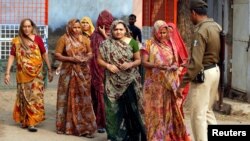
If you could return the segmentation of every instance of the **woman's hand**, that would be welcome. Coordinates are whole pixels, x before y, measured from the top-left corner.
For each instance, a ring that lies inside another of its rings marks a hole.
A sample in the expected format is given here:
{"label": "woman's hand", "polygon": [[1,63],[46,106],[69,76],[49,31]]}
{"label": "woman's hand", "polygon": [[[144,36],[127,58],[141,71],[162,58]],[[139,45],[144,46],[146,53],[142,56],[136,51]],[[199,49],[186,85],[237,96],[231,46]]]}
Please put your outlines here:
{"label": "woman's hand", "polygon": [[10,83],[10,75],[11,74],[7,73],[5,75],[4,83],[7,85],[11,84]]}
{"label": "woman's hand", "polygon": [[52,82],[53,80],[53,74],[52,70],[49,70],[48,73],[48,78],[49,82]]}
{"label": "woman's hand", "polygon": [[98,29],[101,34],[105,37],[106,40],[108,36],[108,33],[106,33],[105,26],[105,25],[102,27],[99,26]]}
{"label": "woman's hand", "polygon": [[111,64],[107,64],[106,68],[111,72],[114,73],[116,73],[120,71],[117,66]]}
{"label": "woman's hand", "polygon": [[123,70],[127,70],[129,68],[133,67],[133,66],[132,62],[124,62],[119,68]]}

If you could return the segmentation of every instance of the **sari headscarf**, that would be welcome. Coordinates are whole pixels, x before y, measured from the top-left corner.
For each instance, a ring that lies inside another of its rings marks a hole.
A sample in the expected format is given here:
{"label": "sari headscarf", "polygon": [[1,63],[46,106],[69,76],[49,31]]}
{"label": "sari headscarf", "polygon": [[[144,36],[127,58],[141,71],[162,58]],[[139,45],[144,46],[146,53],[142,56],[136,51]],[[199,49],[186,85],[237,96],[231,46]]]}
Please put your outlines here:
{"label": "sari headscarf", "polygon": [[95,29],[93,24],[90,18],[86,16],[82,18],[81,21],[82,22],[87,22],[90,26],[89,31],[82,31],[85,33],[89,36],[91,36],[91,35],[94,31]]}
{"label": "sari headscarf", "polygon": [[161,20],[159,20],[155,22],[153,28],[152,33],[152,37],[153,35],[154,39],[160,42],[161,42],[160,39],[160,31],[164,28],[168,29],[168,25],[166,24],[167,23]]}
{"label": "sari headscarf", "polygon": [[73,30],[74,24],[78,22],[80,23],[81,22],[77,19],[71,19],[68,23],[66,27],[66,36],[67,34],[68,38],[70,38],[74,41],[78,41],[79,39],[78,38],[78,34],[77,36]]}
{"label": "sari headscarf", "polygon": [[123,24],[123,26],[124,26],[126,31],[125,36],[127,37],[131,37],[130,31],[128,27],[124,21],[122,20],[115,20],[111,25],[111,31],[110,29],[111,34],[111,38],[114,38],[113,34],[112,34],[114,30],[115,27],[119,24]]}
{"label": "sari headscarf", "polygon": [[153,37],[156,42],[158,42],[159,46],[162,46],[159,44],[163,44],[165,46],[169,46],[169,43],[171,47],[172,46],[173,51],[176,61],[178,61],[178,54],[176,45],[171,37],[170,39],[169,37],[169,41],[168,39],[164,40],[160,40],[160,33],[163,28],[167,28],[168,32],[169,30],[169,28],[166,22],[161,20],[157,20],[154,24],[152,32]]}
{"label": "sari headscarf", "polygon": [[188,53],[187,48],[179,33],[179,32],[175,24],[173,23],[167,23],[170,28],[172,29],[170,33],[170,35],[173,41],[175,42],[177,50],[178,53],[180,58],[179,60],[179,64],[186,64],[188,60]]}
{"label": "sari headscarf", "polygon": [[103,10],[99,15],[97,20],[96,29],[98,29],[98,27],[101,27],[105,26],[105,30],[107,34],[110,30],[110,27],[113,21],[113,17],[111,13],[107,10]]}

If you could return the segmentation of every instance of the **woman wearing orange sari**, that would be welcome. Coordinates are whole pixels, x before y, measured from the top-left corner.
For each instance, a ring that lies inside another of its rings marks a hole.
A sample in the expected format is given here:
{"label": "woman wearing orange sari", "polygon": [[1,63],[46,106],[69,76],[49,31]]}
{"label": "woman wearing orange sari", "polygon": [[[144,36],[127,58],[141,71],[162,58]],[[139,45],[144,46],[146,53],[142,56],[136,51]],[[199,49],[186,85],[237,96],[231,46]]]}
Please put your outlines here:
{"label": "woman wearing orange sari", "polygon": [[53,78],[50,64],[46,50],[43,43],[42,38],[38,36],[36,24],[30,19],[22,19],[20,26],[18,36],[12,40],[12,46],[6,69],[5,78],[5,83],[8,84],[10,83],[10,69],[15,59],[16,60],[17,70],[16,74],[17,88],[17,96],[16,101],[14,107],[13,118],[17,123],[21,123],[21,127],[24,128],[28,127],[28,131],[35,132],[38,130],[34,126],[45,120],[44,101],[44,79],[42,68],[43,70],[43,61],[44,59],[49,70],[49,81],[51,82]]}
{"label": "woman wearing orange sari", "polygon": [[145,113],[144,114],[145,125],[147,133],[147,141],[189,141],[190,139],[185,126],[183,117],[181,113],[180,109],[177,104],[177,101],[181,96],[176,95],[176,91],[179,85],[178,67],[178,57],[177,50],[169,36],[169,32],[168,25],[163,21],[159,20],[154,23],[153,32],[153,37],[145,42],[145,46],[142,50],[143,55],[142,62],[145,68],[145,79],[143,91],[144,101],[143,105]]}
{"label": "woman wearing orange sari", "polygon": [[90,41],[87,37],[82,34],[82,27],[79,19],[73,19],[68,22],[66,29],[66,34],[62,35],[59,39],[55,51],[55,58],[62,62],[62,66],[58,83],[57,98],[56,130],[58,134],[64,134],[82,136],[88,137],[92,137],[96,130],[96,126],[95,117],[92,105],[92,101],[91,97],[90,88],[91,77],[89,64],[88,62],[92,56],[92,52],[90,46]]}

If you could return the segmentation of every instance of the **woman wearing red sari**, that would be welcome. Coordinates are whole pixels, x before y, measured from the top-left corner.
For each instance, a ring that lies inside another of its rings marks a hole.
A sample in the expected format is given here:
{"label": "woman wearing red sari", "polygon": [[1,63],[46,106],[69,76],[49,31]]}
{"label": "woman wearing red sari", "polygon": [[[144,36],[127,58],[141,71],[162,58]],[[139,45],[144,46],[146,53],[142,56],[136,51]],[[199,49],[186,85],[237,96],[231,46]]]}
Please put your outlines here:
{"label": "woman wearing red sari", "polygon": [[16,74],[17,88],[17,96],[16,101],[14,107],[13,118],[17,123],[21,123],[21,127],[24,128],[28,127],[28,131],[35,132],[38,130],[34,126],[45,120],[44,101],[44,87],[43,64],[43,60],[45,61],[49,70],[49,81],[51,82],[53,78],[50,64],[46,50],[43,43],[42,38],[38,35],[37,30],[36,24],[30,19],[22,19],[19,30],[18,37],[14,38],[12,41],[13,46],[12,46],[7,65],[6,70],[4,83],[9,84],[10,82],[10,70],[14,60],[16,60],[17,70]]}
{"label": "woman wearing red sari", "polygon": [[177,49],[169,36],[169,26],[163,21],[159,20],[154,23],[153,30],[153,37],[145,42],[145,46],[142,50],[142,62],[145,68],[145,79],[143,91],[143,107],[145,112],[144,115],[145,125],[147,133],[147,141],[159,141],[163,140],[168,141],[190,141],[190,137],[187,132],[182,113],[178,105],[178,99],[182,97],[178,95],[177,96],[176,91],[179,85],[179,78],[178,71],[179,67],[178,60],[178,54]]}
{"label": "woman wearing red sari", "polygon": [[98,128],[98,132],[100,133],[104,133],[106,125],[105,120],[106,120],[105,116],[104,101],[104,96],[103,98],[104,92],[104,83],[103,85],[104,77],[104,69],[100,66],[97,63],[97,55],[99,51],[99,47],[102,41],[103,41],[107,38],[110,31],[110,27],[113,21],[113,17],[111,13],[107,10],[103,10],[99,15],[97,20],[95,32],[90,36],[92,50],[93,54],[93,57],[90,62],[91,70],[91,74],[92,78],[91,83],[91,91],[93,106],[95,113],[96,117],[96,121]]}
{"label": "woman wearing red sari", "polygon": [[87,37],[82,34],[82,27],[79,19],[73,19],[68,22],[66,29],[66,34],[62,35],[59,39],[55,51],[55,58],[62,62],[62,66],[58,83],[57,98],[56,128],[58,134],[64,134],[82,136],[88,137],[92,137],[96,130],[96,125],[94,112],[93,110],[90,89],[91,76],[90,69],[88,62],[92,56],[90,45],[90,41]]}
{"label": "woman wearing red sari", "polygon": [[[170,28],[170,37],[173,42],[173,44],[175,44],[177,50],[178,58],[178,65],[180,66],[179,71],[180,71],[179,74],[180,80],[181,82],[182,78],[187,71],[187,67],[186,67],[188,63],[188,53],[187,48],[179,33],[179,32],[175,24],[173,23],[167,23],[167,24]],[[182,93],[182,99],[180,99],[179,104],[181,111],[184,117],[183,107],[183,104],[186,98],[189,91],[189,85],[186,85]]]}

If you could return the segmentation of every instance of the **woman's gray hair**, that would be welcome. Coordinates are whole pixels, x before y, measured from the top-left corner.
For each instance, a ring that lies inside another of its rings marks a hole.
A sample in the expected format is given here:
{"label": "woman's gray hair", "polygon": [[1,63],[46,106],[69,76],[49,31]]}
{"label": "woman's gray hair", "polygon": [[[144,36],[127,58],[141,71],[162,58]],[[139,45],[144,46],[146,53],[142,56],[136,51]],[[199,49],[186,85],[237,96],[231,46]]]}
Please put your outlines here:
{"label": "woman's gray hair", "polygon": [[111,29],[110,31],[112,39],[113,37],[114,39],[113,34],[114,29],[118,24],[122,24],[125,28],[126,31],[125,36],[127,37],[131,37],[130,30],[126,24],[123,20],[116,20],[112,22],[111,26],[110,30]]}

